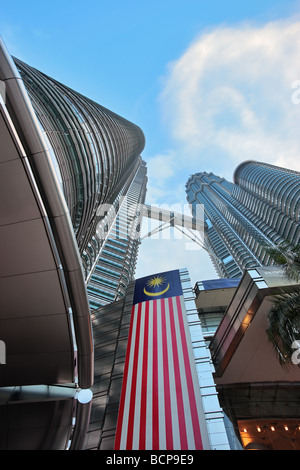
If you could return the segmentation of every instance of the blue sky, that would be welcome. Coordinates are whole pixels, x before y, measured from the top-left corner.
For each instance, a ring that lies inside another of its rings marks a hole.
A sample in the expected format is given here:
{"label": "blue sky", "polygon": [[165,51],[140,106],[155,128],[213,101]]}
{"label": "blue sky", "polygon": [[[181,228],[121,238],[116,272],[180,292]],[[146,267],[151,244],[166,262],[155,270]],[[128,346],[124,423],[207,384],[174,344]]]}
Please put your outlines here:
{"label": "blue sky", "polygon": [[[240,162],[249,159],[264,161],[299,170],[300,141],[299,137],[300,95],[296,92],[300,86],[300,1],[265,0],[246,2],[234,1],[170,0],[98,0],[74,1],[0,0],[0,33],[11,54],[80,92],[140,126],[146,136],[146,146],[143,155],[149,170],[149,184],[147,198],[148,203],[184,206],[185,202],[185,182],[190,174],[201,171],[212,171],[231,180],[235,168]],[[161,240],[152,239],[143,241],[136,275],[142,276],[177,267],[188,267],[193,281],[217,277],[203,250],[192,250],[185,240]]]}

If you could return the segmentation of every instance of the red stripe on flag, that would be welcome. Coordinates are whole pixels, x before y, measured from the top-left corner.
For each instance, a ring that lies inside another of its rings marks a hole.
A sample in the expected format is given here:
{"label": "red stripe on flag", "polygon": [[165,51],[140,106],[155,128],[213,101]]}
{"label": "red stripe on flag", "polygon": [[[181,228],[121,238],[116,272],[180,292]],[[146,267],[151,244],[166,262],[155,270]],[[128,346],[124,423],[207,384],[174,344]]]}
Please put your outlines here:
{"label": "red stripe on flag", "polygon": [[162,347],[163,353],[162,364],[164,380],[164,394],[165,416],[166,444],[168,450],[173,450],[173,434],[172,423],[171,400],[170,388],[169,377],[169,368],[168,351],[167,338],[166,321],[165,302],[163,298],[160,302],[161,311],[162,333]]}

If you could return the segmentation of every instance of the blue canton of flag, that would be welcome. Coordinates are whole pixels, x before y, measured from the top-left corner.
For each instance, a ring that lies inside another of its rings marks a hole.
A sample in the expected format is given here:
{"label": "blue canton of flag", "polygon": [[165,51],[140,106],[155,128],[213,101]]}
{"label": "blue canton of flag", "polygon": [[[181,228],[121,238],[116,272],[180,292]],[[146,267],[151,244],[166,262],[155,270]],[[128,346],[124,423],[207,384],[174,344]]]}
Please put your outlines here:
{"label": "blue canton of flag", "polygon": [[182,288],[180,279],[179,270],[174,270],[144,277],[136,280],[135,283],[135,290],[134,295],[133,304],[151,300],[171,297],[178,296],[182,295]]}

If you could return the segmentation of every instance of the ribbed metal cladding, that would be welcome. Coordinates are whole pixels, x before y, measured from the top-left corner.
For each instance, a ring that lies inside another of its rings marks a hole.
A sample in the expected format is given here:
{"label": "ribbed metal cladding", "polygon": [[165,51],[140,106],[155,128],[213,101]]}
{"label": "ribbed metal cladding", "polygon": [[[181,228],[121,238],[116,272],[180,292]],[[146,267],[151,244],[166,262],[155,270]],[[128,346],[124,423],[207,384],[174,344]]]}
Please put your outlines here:
{"label": "ribbed metal cladding", "polygon": [[299,183],[300,173],[293,170],[278,167],[266,163],[251,161],[247,161],[240,165],[235,171],[234,178],[236,185],[240,188],[245,190],[267,204],[271,205],[289,217],[299,222],[300,216],[300,185]]}
{"label": "ribbed metal cladding", "polygon": [[15,63],[23,81],[41,126],[47,137],[59,166],[62,182],[63,190],[70,213],[73,226],[80,252],[83,253],[94,234],[98,222],[96,212],[100,204],[113,202],[128,180],[132,179],[138,165],[137,160],[145,145],[145,139],[142,131],[139,127],[57,81],[19,60],[14,58]]}

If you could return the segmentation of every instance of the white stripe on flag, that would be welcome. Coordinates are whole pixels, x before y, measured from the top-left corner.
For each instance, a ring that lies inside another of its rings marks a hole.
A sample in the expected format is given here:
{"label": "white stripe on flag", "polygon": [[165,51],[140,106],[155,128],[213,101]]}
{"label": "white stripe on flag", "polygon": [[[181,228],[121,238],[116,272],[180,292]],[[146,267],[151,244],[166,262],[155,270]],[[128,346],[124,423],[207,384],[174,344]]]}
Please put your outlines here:
{"label": "white stripe on flag", "polygon": [[153,351],[151,351],[151,345],[153,345],[153,302],[149,302],[149,325],[148,344],[149,352],[148,350],[147,366],[147,370],[148,378],[146,386],[146,398],[145,402],[146,406],[146,418],[145,429],[146,433],[145,438],[145,450],[152,450],[152,436],[153,420],[152,421],[153,406]]}

